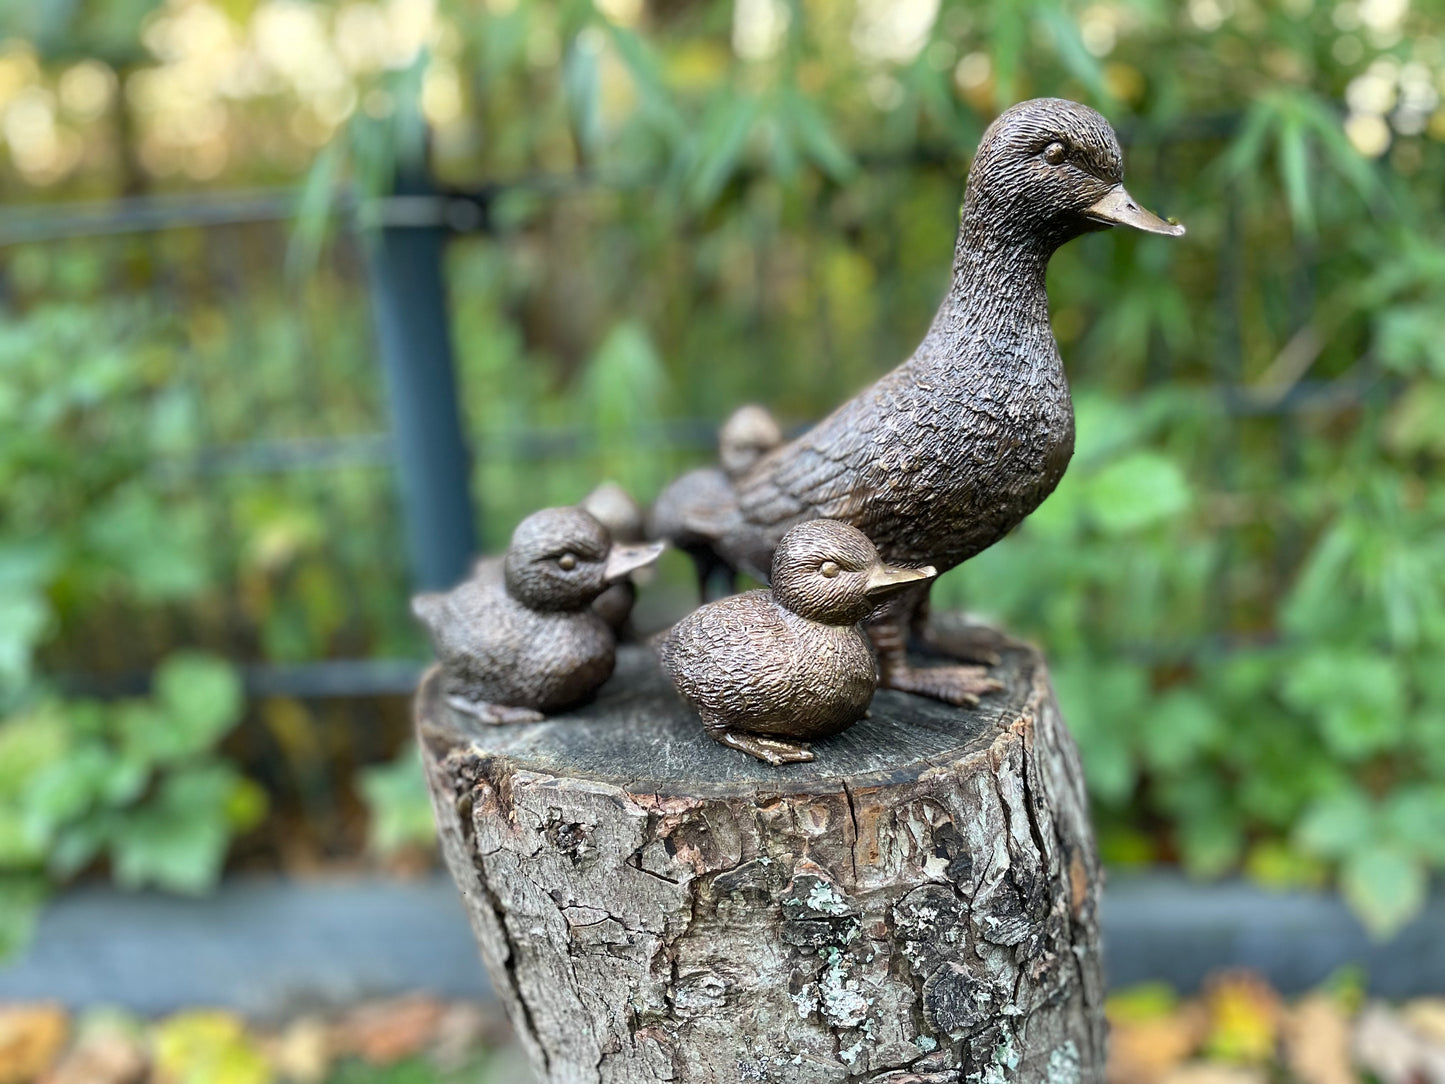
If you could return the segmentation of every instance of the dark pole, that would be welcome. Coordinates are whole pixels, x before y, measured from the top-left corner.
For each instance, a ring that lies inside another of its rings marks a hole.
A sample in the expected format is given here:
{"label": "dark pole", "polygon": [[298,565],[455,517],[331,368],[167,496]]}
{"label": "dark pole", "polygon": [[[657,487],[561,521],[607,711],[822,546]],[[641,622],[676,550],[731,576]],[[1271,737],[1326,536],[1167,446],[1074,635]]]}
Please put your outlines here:
{"label": "dark pole", "polygon": [[[380,356],[385,374],[389,410],[414,586],[421,591],[448,587],[464,577],[476,548],[476,530],[469,486],[470,462],[460,416],[443,267],[448,227],[441,213],[413,216],[388,216],[370,239],[370,289]],[[399,168],[394,189],[395,196],[416,198],[417,205],[431,202],[438,212],[443,205],[422,156],[420,161]]]}

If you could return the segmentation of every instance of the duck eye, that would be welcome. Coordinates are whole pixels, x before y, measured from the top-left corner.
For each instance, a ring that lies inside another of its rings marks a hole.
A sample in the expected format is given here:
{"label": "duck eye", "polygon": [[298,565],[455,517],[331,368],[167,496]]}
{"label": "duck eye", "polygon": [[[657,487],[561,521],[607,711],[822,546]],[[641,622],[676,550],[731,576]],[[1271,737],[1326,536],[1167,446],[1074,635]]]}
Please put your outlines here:
{"label": "duck eye", "polygon": [[561,555],[558,559],[558,565],[564,571],[573,571],[577,566],[577,560],[576,556],[569,552]]}
{"label": "duck eye", "polygon": [[819,570],[822,576],[830,579],[836,577],[840,571],[840,567],[837,563],[830,560],[823,562]]}
{"label": "duck eye", "polygon": [[1067,149],[1064,143],[1056,141],[1049,144],[1045,149],[1043,154],[1044,159],[1050,164],[1056,165],[1062,163],[1065,159],[1067,155]]}

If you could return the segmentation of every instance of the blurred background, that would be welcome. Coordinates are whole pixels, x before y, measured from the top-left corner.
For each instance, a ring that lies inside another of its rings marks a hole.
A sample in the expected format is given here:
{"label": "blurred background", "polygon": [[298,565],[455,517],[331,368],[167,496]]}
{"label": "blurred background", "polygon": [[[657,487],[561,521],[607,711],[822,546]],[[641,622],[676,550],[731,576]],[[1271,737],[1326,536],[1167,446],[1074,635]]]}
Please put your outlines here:
{"label": "blurred background", "polygon": [[[967,161],[997,110],[1023,97],[1061,94],[1099,107],[1122,134],[1131,193],[1190,228],[1182,242],[1109,231],[1062,249],[1048,275],[1053,321],[1078,404],[1078,452],[1058,492],[1013,536],[942,580],[934,598],[977,611],[1044,645],[1089,777],[1101,848],[1115,875],[1163,868],[1255,899],[1325,901],[1345,954],[1441,952],[1445,932],[1423,919],[1445,843],[1445,443],[1445,6],[1429,0],[0,0],[0,948],[23,970],[39,915],[90,898],[103,916],[132,888],[207,896],[224,875],[432,879],[431,818],[409,740],[407,695],[427,653],[406,606],[415,587],[446,584],[537,506],[575,501],[609,478],[646,502],[678,471],[712,459],[715,427],[737,404],[764,402],[792,429],[807,424],[912,351],[945,288]],[[1185,1003],[1160,986],[1118,1001],[1119,1020],[1174,1029],[1180,1060],[1219,1041],[1218,1020],[1245,1019],[1258,1049],[1282,1056],[1289,1021],[1264,972]],[[251,1042],[230,1017],[185,1018],[177,1049]],[[1319,1002],[1351,1021],[1374,979],[1337,971]],[[685,606],[691,572],[674,553],[651,592],[659,608]]]}

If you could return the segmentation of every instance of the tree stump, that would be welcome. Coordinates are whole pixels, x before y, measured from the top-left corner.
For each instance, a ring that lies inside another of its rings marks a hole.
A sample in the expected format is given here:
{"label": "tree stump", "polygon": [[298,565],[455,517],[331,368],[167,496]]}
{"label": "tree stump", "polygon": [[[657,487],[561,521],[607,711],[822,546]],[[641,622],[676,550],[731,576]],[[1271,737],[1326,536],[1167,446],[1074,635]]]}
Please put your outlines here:
{"label": "tree stump", "polygon": [[491,980],[542,1080],[555,1084],[787,1082],[791,1084],[1045,1081],[1056,1084],[1102,1080],[1104,1046],[1097,905],[1099,876],[1077,751],[1061,718],[1039,653],[994,633],[1006,689],[970,711],[887,690],[877,695],[870,716],[837,738],[816,742],[814,763],[773,768],[715,744],[666,682],[648,648],[623,648],[614,678],[589,707],[530,726],[486,727],[448,707],[432,671],[417,692],[418,723],[445,859],[463,895]]}

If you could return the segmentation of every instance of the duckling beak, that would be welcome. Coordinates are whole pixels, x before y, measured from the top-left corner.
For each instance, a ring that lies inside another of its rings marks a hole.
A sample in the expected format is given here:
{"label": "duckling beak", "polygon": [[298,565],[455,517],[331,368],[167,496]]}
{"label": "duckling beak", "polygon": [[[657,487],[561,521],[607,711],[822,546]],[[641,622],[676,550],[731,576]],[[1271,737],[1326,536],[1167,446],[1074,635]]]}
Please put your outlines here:
{"label": "duckling beak", "polygon": [[1121,183],[1113,187],[1100,199],[1083,212],[1086,217],[1105,226],[1116,225],[1125,225],[1147,232],[1171,236],[1183,236],[1186,231],[1182,224],[1165,220],[1137,204]]}
{"label": "duckling beak", "polygon": [[626,545],[614,544],[609,552],[604,571],[604,578],[607,583],[613,583],[656,560],[666,547],[665,541],[640,545]]}
{"label": "duckling beak", "polygon": [[908,568],[881,564],[874,567],[867,580],[866,593],[869,597],[877,597],[889,594],[911,584],[931,579],[937,576],[937,570],[932,566],[925,566],[921,568]]}

